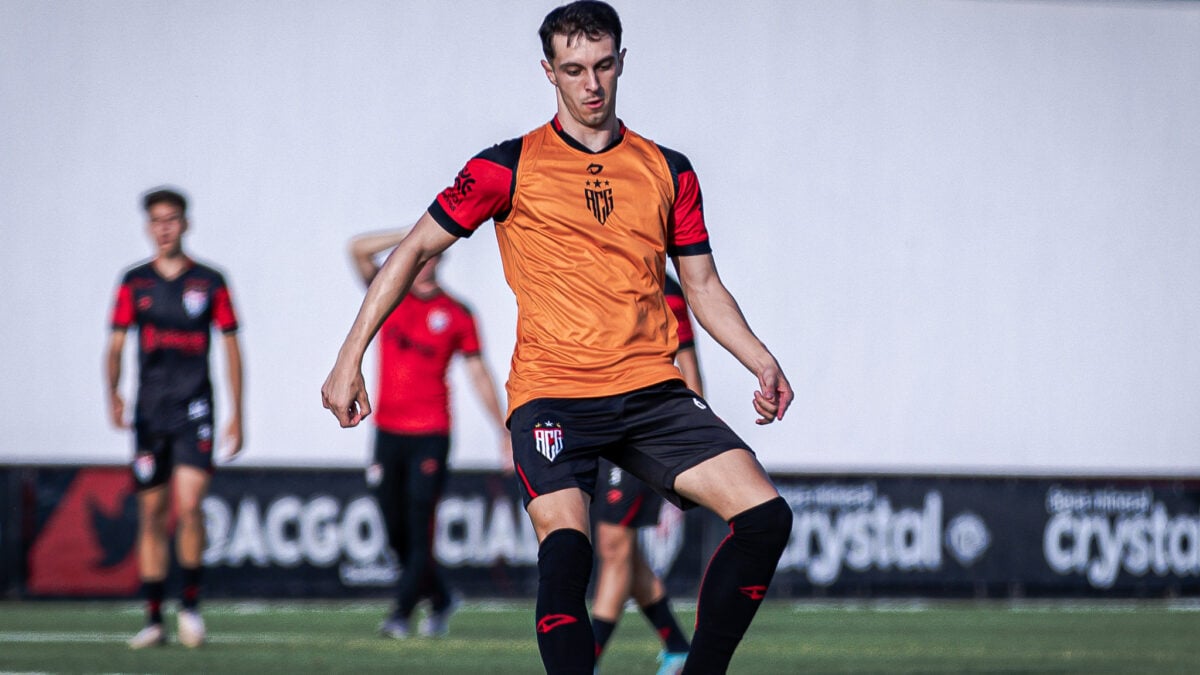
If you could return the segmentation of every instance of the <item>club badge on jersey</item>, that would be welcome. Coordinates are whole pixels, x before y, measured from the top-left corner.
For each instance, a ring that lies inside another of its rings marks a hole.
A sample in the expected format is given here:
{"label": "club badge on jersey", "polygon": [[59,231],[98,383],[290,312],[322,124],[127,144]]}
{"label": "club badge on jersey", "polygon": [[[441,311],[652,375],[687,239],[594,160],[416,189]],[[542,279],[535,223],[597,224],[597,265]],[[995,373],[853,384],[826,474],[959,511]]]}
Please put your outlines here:
{"label": "club badge on jersey", "polygon": [[208,295],[203,288],[195,287],[190,287],[185,289],[182,295],[183,306],[189,318],[195,318],[201,315],[207,307],[208,303]]}
{"label": "club badge on jersey", "polygon": [[547,421],[535,423],[533,431],[536,450],[552,462],[564,448],[563,437],[563,431],[560,424],[556,422]]}

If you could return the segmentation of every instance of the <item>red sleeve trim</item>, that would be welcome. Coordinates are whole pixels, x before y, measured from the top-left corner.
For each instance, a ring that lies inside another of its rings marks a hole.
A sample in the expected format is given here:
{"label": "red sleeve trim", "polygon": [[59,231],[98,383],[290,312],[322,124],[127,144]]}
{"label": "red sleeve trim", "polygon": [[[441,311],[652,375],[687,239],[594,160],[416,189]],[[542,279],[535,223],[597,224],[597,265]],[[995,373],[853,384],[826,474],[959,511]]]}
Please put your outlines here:
{"label": "red sleeve trim", "polygon": [[484,222],[508,211],[511,207],[511,192],[513,173],[511,169],[491,161],[476,157],[471,159],[457,175],[453,184],[441,192],[434,202],[440,210],[440,215],[430,208],[432,216],[443,215],[453,223],[439,222],[449,231],[455,233],[449,224],[471,234]]}
{"label": "red sleeve trim", "polygon": [[135,322],[135,310],[132,291],[129,285],[122,283],[118,290],[111,318],[111,327],[115,329],[127,329]]}
{"label": "red sleeve trim", "polygon": [[238,326],[238,322],[233,307],[228,289],[224,286],[216,288],[213,295],[213,321],[222,332],[229,333],[237,330]]}
{"label": "red sleeve trim", "polygon": [[678,178],[678,190],[672,212],[672,232],[669,247],[673,254],[683,249],[692,250],[697,246],[708,242],[708,234],[704,220],[702,198],[698,180],[694,171],[689,170],[680,172]]}

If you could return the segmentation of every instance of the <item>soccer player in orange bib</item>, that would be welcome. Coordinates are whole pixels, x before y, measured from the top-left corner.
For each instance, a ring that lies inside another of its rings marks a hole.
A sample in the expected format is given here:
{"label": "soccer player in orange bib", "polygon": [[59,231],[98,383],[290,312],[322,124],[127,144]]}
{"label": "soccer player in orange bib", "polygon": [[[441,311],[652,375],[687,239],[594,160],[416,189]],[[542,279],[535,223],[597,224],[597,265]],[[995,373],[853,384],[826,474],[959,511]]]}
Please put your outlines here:
{"label": "soccer player in orange bib", "polygon": [[631,131],[616,117],[616,93],[625,55],[617,13],[603,1],[583,0],[550,11],[541,27],[545,74],[557,95],[554,119],[523,136],[491,147],[471,159],[390,256],[371,285],[322,389],[323,403],[344,427],[358,425],[372,410],[361,371],[364,351],[393,307],[403,298],[424,263],[493,219],[505,273],[518,305],[517,337],[508,384],[508,418],[516,473],[539,544],[539,585],[535,613],[536,638],[545,669],[551,673],[592,673],[595,664],[594,637],[585,602],[593,560],[588,513],[601,457],[614,462],[681,507],[705,506],[730,524],[730,533],[711,558],[699,591],[696,628],[684,673],[724,672],[766,592],[791,531],[792,512],[748,447],[683,381],[673,361],[678,345],[676,322],[663,293],[666,257],[671,256],[692,312],[702,326],[758,379],[751,403],[761,425],[783,418],[794,394],[774,356],[754,334],[717,273],[704,220],[698,179],[687,158]]}

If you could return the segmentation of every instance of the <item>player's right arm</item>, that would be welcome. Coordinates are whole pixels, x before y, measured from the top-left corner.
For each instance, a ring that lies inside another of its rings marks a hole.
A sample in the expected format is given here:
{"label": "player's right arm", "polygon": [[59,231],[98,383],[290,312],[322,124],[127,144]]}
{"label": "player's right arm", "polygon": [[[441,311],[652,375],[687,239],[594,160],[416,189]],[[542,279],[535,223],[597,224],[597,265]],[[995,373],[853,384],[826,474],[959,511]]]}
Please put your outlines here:
{"label": "player's right arm", "polygon": [[322,388],[322,399],[324,407],[330,410],[344,428],[355,426],[372,413],[362,373],[362,362],[366,349],[383,322],[408,291],[418,271],[431,258],[441,253],[456,241],[457,237],[447,232],[427,212],[420,218],[410,234],[399,243],[376,274],[368,289],[353,324],[340,349],[335,363]]}
{"label": "player's right arm", "polygon": [[409,232],[409,228],[361,234],[352,238],[349,244],[349,253],[355,269],[364,283],[369,286],[379,272],[380,266],[376,260],[376,256],[380,253],[393,248],[399,244]]}
{"label": "player's right arm", "polygon": [[127,331],[123,329],[114,328],[110,334],[105,361],[106,388],[110,418],[113,425],[118,428],[128,428],[128,423],[125,418],[125,404],[119,390],[122,366],[122,357]]}

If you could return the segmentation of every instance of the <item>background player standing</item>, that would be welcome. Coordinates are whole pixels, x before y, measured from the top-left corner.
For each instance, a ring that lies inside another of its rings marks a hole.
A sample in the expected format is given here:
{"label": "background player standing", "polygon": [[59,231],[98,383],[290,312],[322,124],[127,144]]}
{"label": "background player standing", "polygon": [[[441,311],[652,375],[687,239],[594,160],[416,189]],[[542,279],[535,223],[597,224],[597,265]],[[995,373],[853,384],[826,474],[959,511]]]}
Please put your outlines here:
{"label": "background player standing", "polygon": [[[409,636],[411,616],[422,597],[430,599],[430,612],[419,629],[426,636],[444,636],[455,604],[434,556],[434,526],[437,505],[446,481],[451,425],[447,372],[454,354],[461,354],[474,390],[501,435],[501,468],[511,473],[511,448],[493,378],[483,359],[475,322],[470,310],[440,287],[436,275],[441,256],[434,256],[419,270],[408,294],[383,323],[381,336],[374,458],[368,474],[386,524],[390,543],[401,565],[393,611],[380,628],[384,636],[401,639]],[[396,230],[357,236],[350,243],[350,256],[363,281],[369,286],[380,269],[375,256],[400,244],[408,230]]]}
{"label": "background player standing", "polygon": [[142,196],[155,257],[126,271],[117,290],[105,363],[111,422],[119,428],[127,427],[124,401],[119,392],[123,350],[128,329],[137,326],[139,355],[137,401],[133,417],[135,452],[132,468],[138,496],[139,526],[137,540],[139,570],[147,606],[147,624],[128,644],[135,649],[166,643],[161,606],[169,561],[168,515],[173,497],[176,516],[176,554],[183,576],[182,607],[177,617],[177,637],[184,646],[197,647],[205,640],[205,626],[197,608],[205,542],[204,520],[201,506],[213,469],[213,403],[208,358],[212,325],[221,331],[227,359],[231,417],[225,431],[225,449],[230,458],[242,449],[242,365],[237,333],[238,323],[223,275],[213,268],[193,261],[183,251],[182,240],[188,229],[186,197],[172,189],[157,189]]}
{"label": "background player standing", "polygon": [[555,119],[520,138],[491,147],[468,162],[452,185],[441,193],[385,263],[369,289],[322,390],[323,403],[345,427],[355,425],[372,412],[360,368],[365,349],[392,308],[406,294],[421,265],[493,218],[506,277],[518,300],[518,332],[507,389],[515,468],[539,545],[539,585],[535,615],[538,647],[548,673],[592,673],[595,664],[594,637],[585,602],[593,560],[588,513],[599,457],[609,458],[682,507],[702,504],[730,523],[731,532],[711,558],[699,594],[696,629],[684,672],[724,672],[766,592],[791,532],[792,513],[747,445],[683,384],[673,361],[678,345],[673,316],[663,297],[666,255],[671,254],[688,302],[702,326],[757,377],[752,404],[761,425],[783,418],[794,394],[772,353],[755,336],[717,273],[704,220],[698,181],[688,159],[627,129],[615,115],[616,88],[625,53],[620,47],[621,26],[615,10],[603,2],[583,0],[552,10],[539,29],[545,56],[542,67],[557,96]]}
{"label": "background player standing", "polygon": [[[596,549],[600,564],[592,607],[592,621],[596,644],[596,659],[600,658],[622,614],[626,600],[631,596],[664,643],[658,658],[661,665],[658,675],[671,675],[680,671],[686,660],[689,644],[673,613],[665,586],[652,569],[639,545],[638,529],[657,525],[663,501],[648,485],[606,460],[601,460],[598,473],[597,497],[594,508],[597,516]],[[703,386],[695,346],[694,334],[682,289],[668,274],[663,293],[676,319],[679,344],[676,363],[688,388],[703,397]]]}

